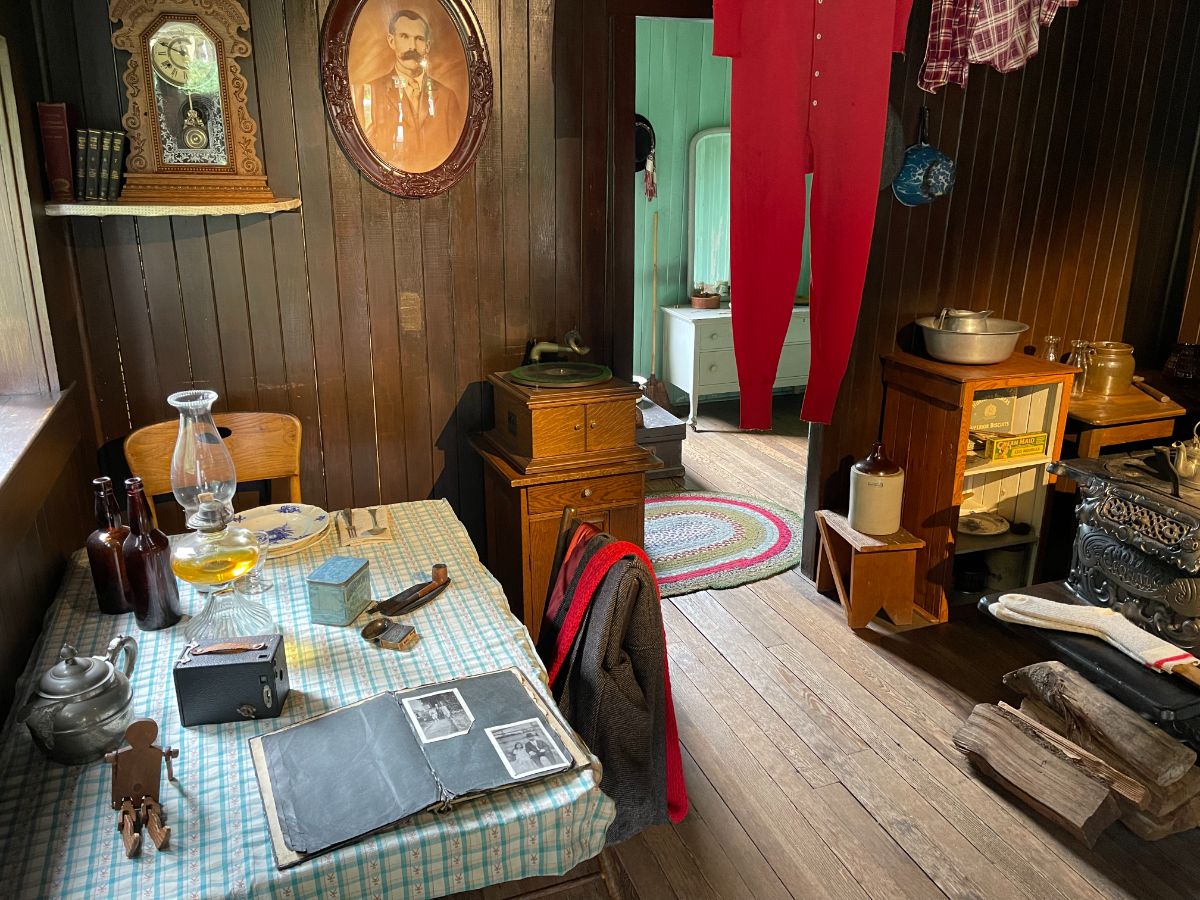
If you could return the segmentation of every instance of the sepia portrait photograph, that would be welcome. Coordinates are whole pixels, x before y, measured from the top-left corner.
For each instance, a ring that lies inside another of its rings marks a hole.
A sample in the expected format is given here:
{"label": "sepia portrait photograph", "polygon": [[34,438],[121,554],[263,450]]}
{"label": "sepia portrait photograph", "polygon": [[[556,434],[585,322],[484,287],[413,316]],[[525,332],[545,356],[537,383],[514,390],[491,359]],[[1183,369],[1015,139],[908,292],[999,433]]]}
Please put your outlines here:
{"label": "sepia portrait photograph", "polygon": [[512,778],[523,778],[530,775],[566,768],[569,764],[548,733],[543,723],[535,718],[484,729],[494,749]]}
{"label": "sepia portrait photograph", "polygon": [[348,73],[355,115],[374,155],[391,168],[414,173],[428,172],[447,162],[457,146],[466,124],[469,84],[467,60],[458,29],[440,0],[365,0],[351,33],[348,51]]}

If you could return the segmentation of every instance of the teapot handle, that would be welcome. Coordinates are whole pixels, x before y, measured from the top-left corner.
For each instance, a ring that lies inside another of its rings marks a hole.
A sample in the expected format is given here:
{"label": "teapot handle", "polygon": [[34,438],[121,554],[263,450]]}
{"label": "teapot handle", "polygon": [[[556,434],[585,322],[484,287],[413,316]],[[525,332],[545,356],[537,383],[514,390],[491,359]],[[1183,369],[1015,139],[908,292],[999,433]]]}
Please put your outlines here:
{"label": "teapot handle", "polygon": [[109,643],[106,653],[106,660],[115,666],[117,658],[122,649],[125,653],[125,660],[124,673],[126,677],[131,677],[135,666],[137,655],[137,642],[132,636],[119,635]]}

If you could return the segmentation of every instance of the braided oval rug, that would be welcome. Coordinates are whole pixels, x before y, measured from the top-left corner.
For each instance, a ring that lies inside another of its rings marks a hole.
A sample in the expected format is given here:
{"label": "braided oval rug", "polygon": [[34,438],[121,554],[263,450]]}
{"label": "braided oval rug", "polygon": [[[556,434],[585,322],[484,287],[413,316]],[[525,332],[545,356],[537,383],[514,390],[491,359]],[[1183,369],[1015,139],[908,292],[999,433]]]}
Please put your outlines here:
{"label": "braided oval rug", "polygon": [[730,588],[766,578],[792,568],[800,562],[802,517],[797,513],[772,503],[739,495],[694,491],[647,495],[645,511],[645,550],[653,563],[662,596],[669,597],[711,588]]}

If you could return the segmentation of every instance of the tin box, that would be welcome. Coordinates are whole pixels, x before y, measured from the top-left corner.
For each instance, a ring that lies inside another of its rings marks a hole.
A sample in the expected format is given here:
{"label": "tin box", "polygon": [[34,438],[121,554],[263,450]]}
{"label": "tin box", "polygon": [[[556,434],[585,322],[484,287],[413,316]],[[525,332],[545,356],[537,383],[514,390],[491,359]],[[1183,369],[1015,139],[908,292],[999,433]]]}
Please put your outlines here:
{"label": "tin box", "polygon": [[280,634],[272,634],[193,642],[188,644],[173,666],[173,675],[181,723],[184,727],[278,717],[290,690],[283,638]]}
{"label": "tin box", "polygon": [[354,621],[370,602],[369,562],[365,559],[335,555],[327,560],[307,577],[311,621],[316,624],[344,626]]}

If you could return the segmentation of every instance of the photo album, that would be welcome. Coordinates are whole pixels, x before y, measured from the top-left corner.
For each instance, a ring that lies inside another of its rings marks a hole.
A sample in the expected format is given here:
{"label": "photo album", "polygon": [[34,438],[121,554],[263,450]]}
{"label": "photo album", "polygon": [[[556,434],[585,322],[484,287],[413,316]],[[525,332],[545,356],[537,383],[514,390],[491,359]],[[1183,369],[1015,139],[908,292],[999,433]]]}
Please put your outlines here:
{"label": "photo album", "polygon": [[288,867],[429,810],[442,811],[463,800],[587,765],[587,753],[519,670],[515,668],[400,691],[386,692],[249,740],[278,868]]}

